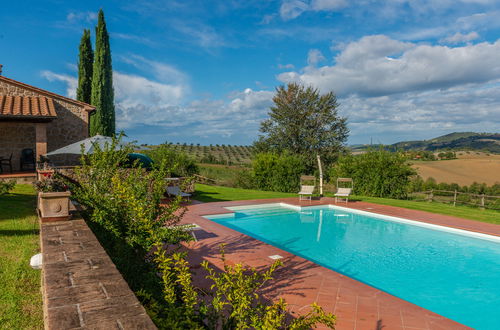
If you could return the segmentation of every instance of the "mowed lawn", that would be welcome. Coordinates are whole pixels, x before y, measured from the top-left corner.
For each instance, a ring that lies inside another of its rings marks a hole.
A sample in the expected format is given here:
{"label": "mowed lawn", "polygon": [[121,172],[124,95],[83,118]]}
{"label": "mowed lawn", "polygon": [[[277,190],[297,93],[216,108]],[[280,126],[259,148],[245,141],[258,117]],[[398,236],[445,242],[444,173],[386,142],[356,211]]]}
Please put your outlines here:
{"label": "mowed lawn", "polygon": [[[388,205],[446,215],[496,224],[500,224],[500,211],[486,210],[464,206],[453,206],[435,202],[421,202],[406,200],[399,200],[383,198],[358,196],[354,196],[350,199],[378,204]],[[272,198],[297,197],[297,193],[287,193],[252,190],[217,186],[213,186],[201,184],[196,184],[196,192],[193,198],[200,201],[205,202],[230,201],[237,200],[266,199]],[[333,193],[326,193],[327,196],[333,196]]]}
{"label": "mowed lawn", "polygon": [[17,185],[11,193],[0,196],[0,329],[43,329],[43,321],[42,298],[40,288],[41,271],[32,269],[29,264],[31,256],[39,252],[39,237],[38,222],[35,212],[36,201],[35,192],[30,185]]}

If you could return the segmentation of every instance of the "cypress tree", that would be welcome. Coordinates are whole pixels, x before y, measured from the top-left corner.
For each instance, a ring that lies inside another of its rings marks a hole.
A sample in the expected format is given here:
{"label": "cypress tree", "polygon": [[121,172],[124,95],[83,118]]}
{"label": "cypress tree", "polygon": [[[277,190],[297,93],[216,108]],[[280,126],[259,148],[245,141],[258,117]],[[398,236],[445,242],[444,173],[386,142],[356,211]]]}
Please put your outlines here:
{"label": "cypress tree", "polygon": [[91,87],[92,78],[93,64],[94,56],[91,43],[90,34],[90,30],[84,29],[79,48],[78,71],[78,85],[76,95],[77,93],[77,100],[87,103],[91,104],[91,93],[92,85]]}
{"label": "cypress tree", "polygon": [[98,15],[98,23],[96,29],[96,41],[93,71],[92,83],[91,104],[96,107],[96,112],[91,116],[90,129],[91,136],[98,134],[109,136],[114,136],[115,132],[115,121],[114,94],[112,78],[112,72],[111,53],[109,41],[109,35],[107,31],[102,9],[100,9]]}

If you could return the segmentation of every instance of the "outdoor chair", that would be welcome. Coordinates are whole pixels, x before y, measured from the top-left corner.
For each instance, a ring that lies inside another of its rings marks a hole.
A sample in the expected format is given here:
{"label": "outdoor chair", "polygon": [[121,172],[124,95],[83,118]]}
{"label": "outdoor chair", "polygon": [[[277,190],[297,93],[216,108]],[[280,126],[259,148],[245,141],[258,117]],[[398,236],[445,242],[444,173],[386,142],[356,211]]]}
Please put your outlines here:
{"label": "outdoor chair", "polygon": [[301,189],[298,194],[299,194],[299,200],[312,200],[313,190],[314,192],[315,186],[313,185],[303,185],[302,184]]}
{"label": "outdoor chair", "polygon": [[21,150],[20,166],[22,171],[24,170],[26,166],[28,166],[34,170],[36,169],[35,155],[33,149],[28,148]]}
{"label": "outdoor chair", "polygon": [[3,167],[4,165],[9,166],[10,173],[12,173],[12,158],[13,154],[11,153],[9,158],[0,158],[0,173],[3,173]]}
{"label": "outdoor chair", "polygon": [[194,241],[198,241],[197,237],[196,236],[195,231],[202,230],[202,227],[201,227],[195,223],[191,223],[191,224],[182,225],[178,225],[174,227],[178,227],[187,232],[190,233],[194,240]]}
{"label": "outdoor chair", "polygon": [[334,196],[335,196],[335,203],[337,203],[338,199],[345,199],[346,204],[348,201],[349,195],[351,194],[352,190],[351,188],[338,188],[337,191]]}
{"label": "outdoor chair", "polygon": [[[350,178],[338,178],[337,181],[337,190],[335,194],[334,193],[335,199],[335,203],[337,203],[339,198],[340,200],[345,199],[346,205],[349,197],[352,192],[353,188],[353,180]],[[351,187],[340,187],[341,183],[345,183],[343,184],[348,185]]]}
{"label": "outdoor chair", "polygon": [[186,193],[181,191],[179,186],[168,186],[167,189],[167,195],[170,196],[179,196],[183,198],[187,198],[188,202],[191,195],[192,194]]}

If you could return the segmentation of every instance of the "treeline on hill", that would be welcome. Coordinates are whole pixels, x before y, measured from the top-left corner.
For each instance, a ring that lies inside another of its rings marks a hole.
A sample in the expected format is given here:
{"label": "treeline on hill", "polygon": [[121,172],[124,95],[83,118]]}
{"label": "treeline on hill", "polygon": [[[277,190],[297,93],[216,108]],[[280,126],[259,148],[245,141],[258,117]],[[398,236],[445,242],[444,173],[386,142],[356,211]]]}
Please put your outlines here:
{"label": "treeline on hill", "polygon": [[408,159],[415,160],[432,161],[457,159],[456,154],[456,153],[452,151],[440,152],[436,155],[434,152],[430,151],[406,151],[405,153],[408,158]]}
{"label": "treeline on hill", "polygon": [[418,141],[410,141],[400,142],[387,146],[390,150],[419,150],[435,152],[440,150],[444,151],[463,150],[479,150],[494,153],[500,153],[500,134],[496,133],[485,133],[464,132],[460,133],[453,133],[441,136],[430,140]]}

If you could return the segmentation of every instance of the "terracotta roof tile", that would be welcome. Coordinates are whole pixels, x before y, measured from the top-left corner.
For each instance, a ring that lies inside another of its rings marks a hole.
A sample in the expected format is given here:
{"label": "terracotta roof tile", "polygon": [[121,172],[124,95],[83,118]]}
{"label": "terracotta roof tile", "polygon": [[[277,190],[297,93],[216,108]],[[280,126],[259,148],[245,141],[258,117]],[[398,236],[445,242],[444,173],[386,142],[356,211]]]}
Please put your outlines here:
{"label": "terracotta roof tile", "polygon": [[10,84],[15,85],[21,88],[33,91],[42,95],[48,98],[59,99],[83,107],[85,111],[94,111],[95,107],[89,104],[73,99],[54,93],[29,85],[4,76],[0,75],[0,80]]}
{"label": "terracotta roof tile", "polygon": [[28,119],[33,117],[40,118],[52,119],[57,117],[57,114],[55,110],[54,102],[52,98],[42,96],[40,97],[16,96],[12,96],[0,95],[0,117],[7,117],[15,119],[17,118],[22,119]]}

